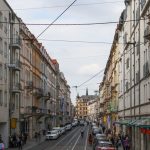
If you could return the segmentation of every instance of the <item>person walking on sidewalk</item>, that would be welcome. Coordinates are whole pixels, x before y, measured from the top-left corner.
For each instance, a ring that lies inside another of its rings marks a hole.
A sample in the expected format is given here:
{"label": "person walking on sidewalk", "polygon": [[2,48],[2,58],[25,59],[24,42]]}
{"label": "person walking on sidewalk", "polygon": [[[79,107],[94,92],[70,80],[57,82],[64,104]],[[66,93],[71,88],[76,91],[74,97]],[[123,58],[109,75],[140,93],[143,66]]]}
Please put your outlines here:
{"label": "person walking on sidewalk", "polygon": [[124,141],[124,146],[125,150],[130,150],[129,139],[127,135]]}
{"label": "person walking on sidewalk", "polygon": [[38,135],[38,140],[40,143],[41,139],[41,134],[39,130]]}
{"label": "person walking on sidewalk", "polygon": [[22,150],[22,136],[21,134],[18,138],[18,150]]}
{"label": "person walking on sidewalk", "polygon": [[38,133],[36,131],[35,133],[35,136],[34,136],[37,143],[38,136]]}
{"label": "person walking on sidewalk", "polygon": [[4,144],[0,133],[0,150],[4,150]]}

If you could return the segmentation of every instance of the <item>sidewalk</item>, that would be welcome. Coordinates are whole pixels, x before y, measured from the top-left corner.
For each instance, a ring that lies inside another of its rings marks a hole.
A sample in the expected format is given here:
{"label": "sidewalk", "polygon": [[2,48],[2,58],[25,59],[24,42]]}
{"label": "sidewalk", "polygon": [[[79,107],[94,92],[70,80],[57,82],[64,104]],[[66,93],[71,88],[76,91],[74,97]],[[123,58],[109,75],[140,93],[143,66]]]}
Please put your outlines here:
{"label": "sidewalk", "polygon": [[[45,141],[45,136],[42,136],[40,141],[37,140],[37,142],[35,139],[29,140],[26,141],[28,142],[24,145],[23,146],[23,150],[28,150],[37,145]],[[6,150],[18,150],[18,148],[9,148]]]}

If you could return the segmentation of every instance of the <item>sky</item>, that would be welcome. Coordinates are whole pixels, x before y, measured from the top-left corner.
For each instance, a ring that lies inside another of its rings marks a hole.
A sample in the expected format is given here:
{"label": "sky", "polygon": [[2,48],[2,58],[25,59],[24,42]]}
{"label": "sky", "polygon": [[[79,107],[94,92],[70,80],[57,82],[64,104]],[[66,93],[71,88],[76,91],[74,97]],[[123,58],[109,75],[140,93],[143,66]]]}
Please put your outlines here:
{"label": "sky", "polygon": [[[99,74],[94,78],[76,89],[74,86],[78,86],[85,82],[99,72],[105,69],[114,35],[117,24],[104,24],[102,25],[80,26],[52,26],[41,35],[38,39],[46,49],[49,54],[51,58],[54,58],[58,60],[60,66],[60,70],[64,73],[66,79],[71,88],[71,98],[73,103],[75,104],[75,98],[77,94],[81,95],[85,95],[87,87],[90,95],[95,94],[95,91],[98,91],[99,84],[102,80],[103,76],[103,72]],[[71,7],[54,23],[63,24],[70,24],[95,23],[115,21],[119,21],[119,17],[125,6],[124,4],[124,0],[77,0],[72,7]],[[49,24],[61,14],[74,0],[6,0],[9,4],[14,10],[18,17],[22,18],[22,20],[26,23]],[[47,26],[41,25],[42,26],[29,25],[28,27],[33,34],[37,37]],[[70,42],[65,42],[60,40],[73,41],[103,42],[105,43],[92,43]]]}

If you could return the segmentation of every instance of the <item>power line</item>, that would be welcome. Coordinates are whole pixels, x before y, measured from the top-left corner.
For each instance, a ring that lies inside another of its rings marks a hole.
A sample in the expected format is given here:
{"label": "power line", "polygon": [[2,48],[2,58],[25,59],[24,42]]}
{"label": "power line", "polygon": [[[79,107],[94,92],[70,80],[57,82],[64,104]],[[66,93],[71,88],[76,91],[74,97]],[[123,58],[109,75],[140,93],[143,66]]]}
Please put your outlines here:
{"label": "power line", "polygon": [[[56,24],[52,23],[54,24],[50,23],[52,24],[48,23],[12,23],[15,24],[20,24],[18,25],[24,24],[30,26],[86,26],[99,25],[114,24],[119,23],[119,21],[107,21],[105,22],[96,22],[82,23],[60,23],[58,24],[54,23]],[[131,22],[136,21],[147,20],[149,19],[142,18],[137,20],[136,19],[130,20],[128,20],[122,21],[122,24],[126,22]],[[10,24],[10,22],[0,22],[0,24],[3,23]]]}
{"label": "power line", "polygon": [[66,12],[77,0],[75,0],[61,13],[55,20],[54,18],[54,22],[53,20],[51,24],[49,24],[49,26],[44,29],[37,37],[38,38],[47,30],[48,30],[49,27],[53,24]]}
{"label": "power line", "polygon": [[[50,6],[36,7],[23,8],[19,8],[13,9],[17,11],[32,10],[43,9],[58,8],[66,7],[66,5],[56,5],[54,6]],[[71,6],[73,7],[82,6],[95,5],[110,4],[122,3],[122,1],[109,1],[107,2],[92,3],[87,3],[75,4]],[[3,9],[5,10],[0,10],[1,11],[10,11],[8,10],[7,10]]]}
{"label": "power line", "polygon": [[93,76],[84,82],[77,86],[78,87],[80,87],[94,78],[100,74],[105,70],[103,69],[97,73]]}

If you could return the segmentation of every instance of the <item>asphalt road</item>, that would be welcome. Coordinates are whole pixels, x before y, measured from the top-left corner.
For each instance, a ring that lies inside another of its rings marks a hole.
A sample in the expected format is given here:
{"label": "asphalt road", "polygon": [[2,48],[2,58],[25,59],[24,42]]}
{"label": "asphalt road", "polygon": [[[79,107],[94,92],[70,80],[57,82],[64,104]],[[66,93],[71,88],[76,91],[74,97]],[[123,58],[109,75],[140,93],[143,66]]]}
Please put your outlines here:
{"label": "asphalt road", "polygon": [[[42,142],[42,143],[31,148],[30,150],[92,150],[92,147],[89,146],[87,141],[88,137],[89,127],[87,126],[82,127],[78,126],[80,127],[75,127],[70,131],[66,132],[66,134],[62,135],[59,139],[55,140],[51,140]],[[80,132],[83,127],[84,131],[84,135],[82,138]]]}

